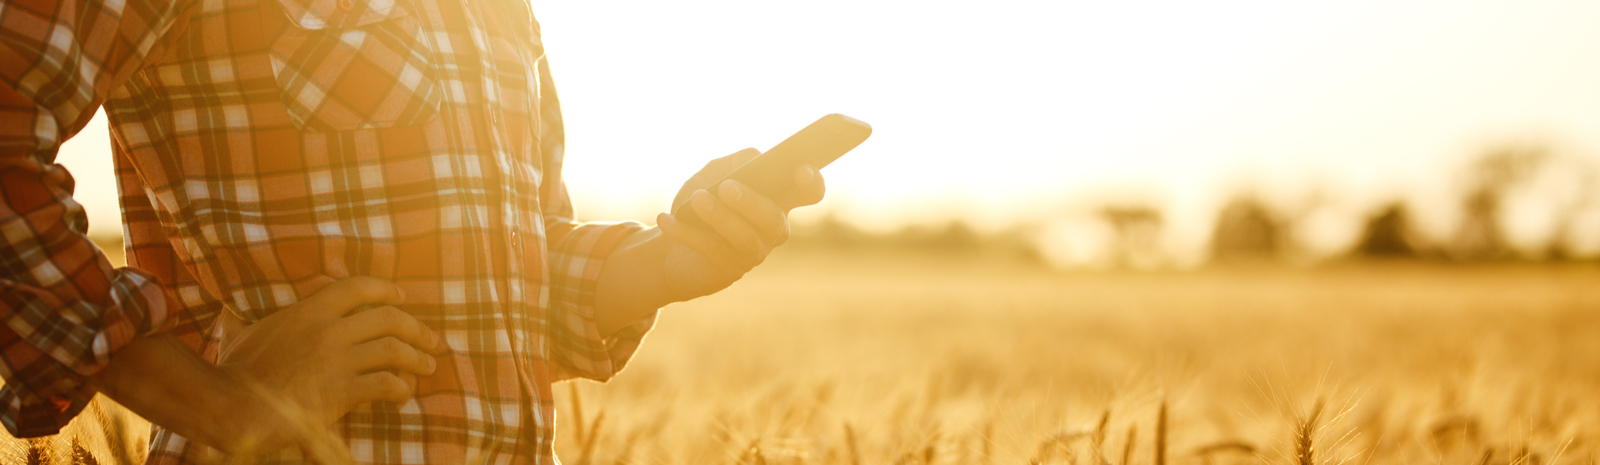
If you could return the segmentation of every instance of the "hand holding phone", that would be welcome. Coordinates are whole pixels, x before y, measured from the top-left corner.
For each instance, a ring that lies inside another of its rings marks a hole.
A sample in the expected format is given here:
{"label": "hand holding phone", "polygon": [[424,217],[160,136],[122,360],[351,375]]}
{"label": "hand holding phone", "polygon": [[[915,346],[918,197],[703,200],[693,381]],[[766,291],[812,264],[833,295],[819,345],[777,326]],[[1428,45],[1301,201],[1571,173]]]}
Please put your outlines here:
{"label": "hand holding phone", "polygon": [[[778,197],[794,187],[793,178],[795,169],[805,163],[819,170],[859,145],[871,134],[871,127],[865,122],[840,114],[829,114],[817,120],[772,148],[736,168],[730,173],[706,187],[714,187],[727,180],[735,180],[768,197]],[[673,206],[671,214],[679,220],[702,227],[704,223],[689,205],[687,195]]]}
{"label": "hand holding phone", "polygon": [[[689,179],[679,193],[671,212],[656,215],[661,240],[645,244],[660,244],[660,248],[641,247],[636,250],[659,250],[660,263],[659,273],[650,273],[642,280],[622,280],[626,282],[658,282],[669,301],[681,301],[713,293],[727,287],[764,261],[773,248],[783,244],[789,236],[788,211],[796,206],[813,204],[821,199],[825,189],[819,172],[800,170],[802,165],[820,169],[860,144],[870,133],[870,126],[843,115],[833,114],[823,117],[764,153],[749,149],[712,161]],[[607,266],[605,270],[632,269]]]}

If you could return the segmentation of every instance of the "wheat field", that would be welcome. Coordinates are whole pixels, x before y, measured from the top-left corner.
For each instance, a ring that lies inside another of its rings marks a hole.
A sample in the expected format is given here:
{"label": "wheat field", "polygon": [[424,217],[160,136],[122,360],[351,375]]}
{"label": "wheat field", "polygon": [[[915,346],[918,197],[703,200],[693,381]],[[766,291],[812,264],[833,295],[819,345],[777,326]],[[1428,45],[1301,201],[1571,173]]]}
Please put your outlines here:
{"label": "wheat field", "polygon": [[[631,365],[611,383],[575,382],[558,386],[558,453],[567,464],[1342,464],[1592,464],[1600,454],[1600,270],[1588,265],[1503,264],[1462,266],[1422,262],[1348,262],[1305,268],[1242,265],[1183,272],[1062,272],[1008,260],[863,251],[843,253],[798,247],[781,250],[747,278],[719,295],[669,307]],[[138,459],[146,432],[138,419],[100,401],[61,436],[29,442],[5,438],[0,457],[6,463],[121,463]]]}

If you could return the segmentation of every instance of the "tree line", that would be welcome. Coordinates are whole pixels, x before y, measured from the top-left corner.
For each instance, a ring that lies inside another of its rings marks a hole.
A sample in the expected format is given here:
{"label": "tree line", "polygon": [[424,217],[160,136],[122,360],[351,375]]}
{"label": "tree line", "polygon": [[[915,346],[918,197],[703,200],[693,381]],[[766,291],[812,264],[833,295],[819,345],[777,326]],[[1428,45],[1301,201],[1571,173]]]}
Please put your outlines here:
{"label": "tree line", "polygon": [[[1322,254],[1319,259],[1405,259],[1462,262],[1485,262],[1527,260],[1591,260],[1593,251],[1579,250],[1571,239],[1585,233],[1578,228],[1584,213],[1600,212],[1600,169],[1590,160],[1560,154],[1541,144],[1510,144],[1487,150],[1457,167],[1447,203],[1456,213],[1445,233],[1422,227],[1415,205],[1399,197],[1380,203],[1364,217],[1357,238],[1332,255]],[[813,223],[795,226],[794,242],[799,246],[852,250],[872,249],[922,253],[995,256],[1042,262],[1036,225],[1021,225],[986,235],[959,219],[940,225],[913,225],[889,232],[871,234],[830,214]],[[1210,263],[1304,261],[1307,245],[1296,234],[1317,206],[1316,200],[1293,208],[1276,207],[1257,193],[1241,193],[1230,197],[1216,213],[1206,254]],[[1171,251],[1164,248],[1163,239],[1168,224],[1164,209],[1149,203],[1110,202],[1090,209],[1093,216],[1111,232],[1102,247],[1115,266],[1148,267],[1142,264],[1169,263]],[[1515,197],[1554,182],[1566,182],[1564,198],[1553,209],[1553,231],[1541,244],[1514,243],[1508,230],[1507,214]]]}

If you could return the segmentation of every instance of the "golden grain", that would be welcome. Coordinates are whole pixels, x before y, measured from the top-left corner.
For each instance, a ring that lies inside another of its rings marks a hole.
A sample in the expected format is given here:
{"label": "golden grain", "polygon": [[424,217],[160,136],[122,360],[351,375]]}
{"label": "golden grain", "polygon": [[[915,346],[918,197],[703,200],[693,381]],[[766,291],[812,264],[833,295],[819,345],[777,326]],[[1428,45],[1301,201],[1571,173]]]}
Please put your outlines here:
{"label": "golden grain", "polygon": [[1137,438],[1137,427],[1129,425],[1126,435],[1126,439],[1122,456],[1122,460],[1120,465],[1131,465]]}
{"label": "golden grain", "polygon": [[1110,413],[1110,409],[1105,409],[1102,414],[1094,429],[1092,437],[1092,450],[1094,465],[1105,465],[1108,463],[1104,452],[1104,443],[1106,436],[1109,423]]}
{"label": "golden grain", "polygon": [[1168,424],[1168,413],[1167,402],[1164,398],[1159,406],[1156,427],[1154,445],[1154,461],[1155,465],[1166,465],[1167,434]]}
{"label": "golden grain", "polygon": [[[1481,464],[1588,464],[1600,451],[1600,411],[1592,407],[1600,386],[1600,268],[1520,265],[1465,266],[1407,263],[1352,263],[1297,270],[1245,267],[1157,273],[1064,273],[1008,264],[859,253],[844,257],[798,250],[781,251],[743,281],[717,295],[669,307],[627,370],[610,383],[558,388],[558,454],[573,463],[688,464],[721,463],[824,464],[1069,462],[1126,465],[1160,463]],[[0,463],[133,463],[144,457],[145,427],[109,402],[103,412],[95,404],[56,439],[0,442]]]}
{"label": "golden grain", "polygon": [[1315,436],[1318,420],[1324,407],[1324,400],[1318,399],[1310,414],[1297,425],[1294,443],[1294,448],[1298,465],[1315,465]]}

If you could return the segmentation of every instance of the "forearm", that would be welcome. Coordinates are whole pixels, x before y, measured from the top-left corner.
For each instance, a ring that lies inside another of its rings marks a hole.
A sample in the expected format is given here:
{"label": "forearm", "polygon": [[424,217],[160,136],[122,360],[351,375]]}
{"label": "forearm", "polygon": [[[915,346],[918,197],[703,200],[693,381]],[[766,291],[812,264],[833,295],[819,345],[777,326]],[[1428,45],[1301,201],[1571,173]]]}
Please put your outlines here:
{"label": "forearm", "polygon": [[663,306],[684,299],[680,296],[673,296],[665,280],[666,242],[660,238],[660,229],[652,227],[636,231],[616,247],[602,268],[596,290],[594,309],[596,324],[601,335],[608,336],[620,329],[643,318]]}
{"label": "forearm", "polygon": [[[822,199],[824,188],[821,177],[814,168],[803,165],[795,169],[795,188],[782,199],[775,200],[733,180],[711,186],[712,182],[760,153],[751,148],[713,161],[688,181],[674,205],[688,199],[703,224],[697,226],[678,221],[672,214],[663,213],[657,216],[658,226],[636,231],[618,243],[602,265],[594,290],[593,317],[600,337],[608,337],[620,329],[645,317],[666,304],[711,294],[727,287],[765,260],[772,248],[783,244],[789,238],[788,211],[794,207],[813,204]],[[703,185],[709,189],[689,190]]]}
{"label": "forearm", "polygon": [[205,362],[173,336],[165,333],[135,339],[116,354],[105,369],[94,381],[98,390],[143,417],[173,432],[205,445],[228,451],[238,450],[250,433],[249,426],[271,422],[275,419],[246,418],[253,397],[235,380],[220,369]]}

